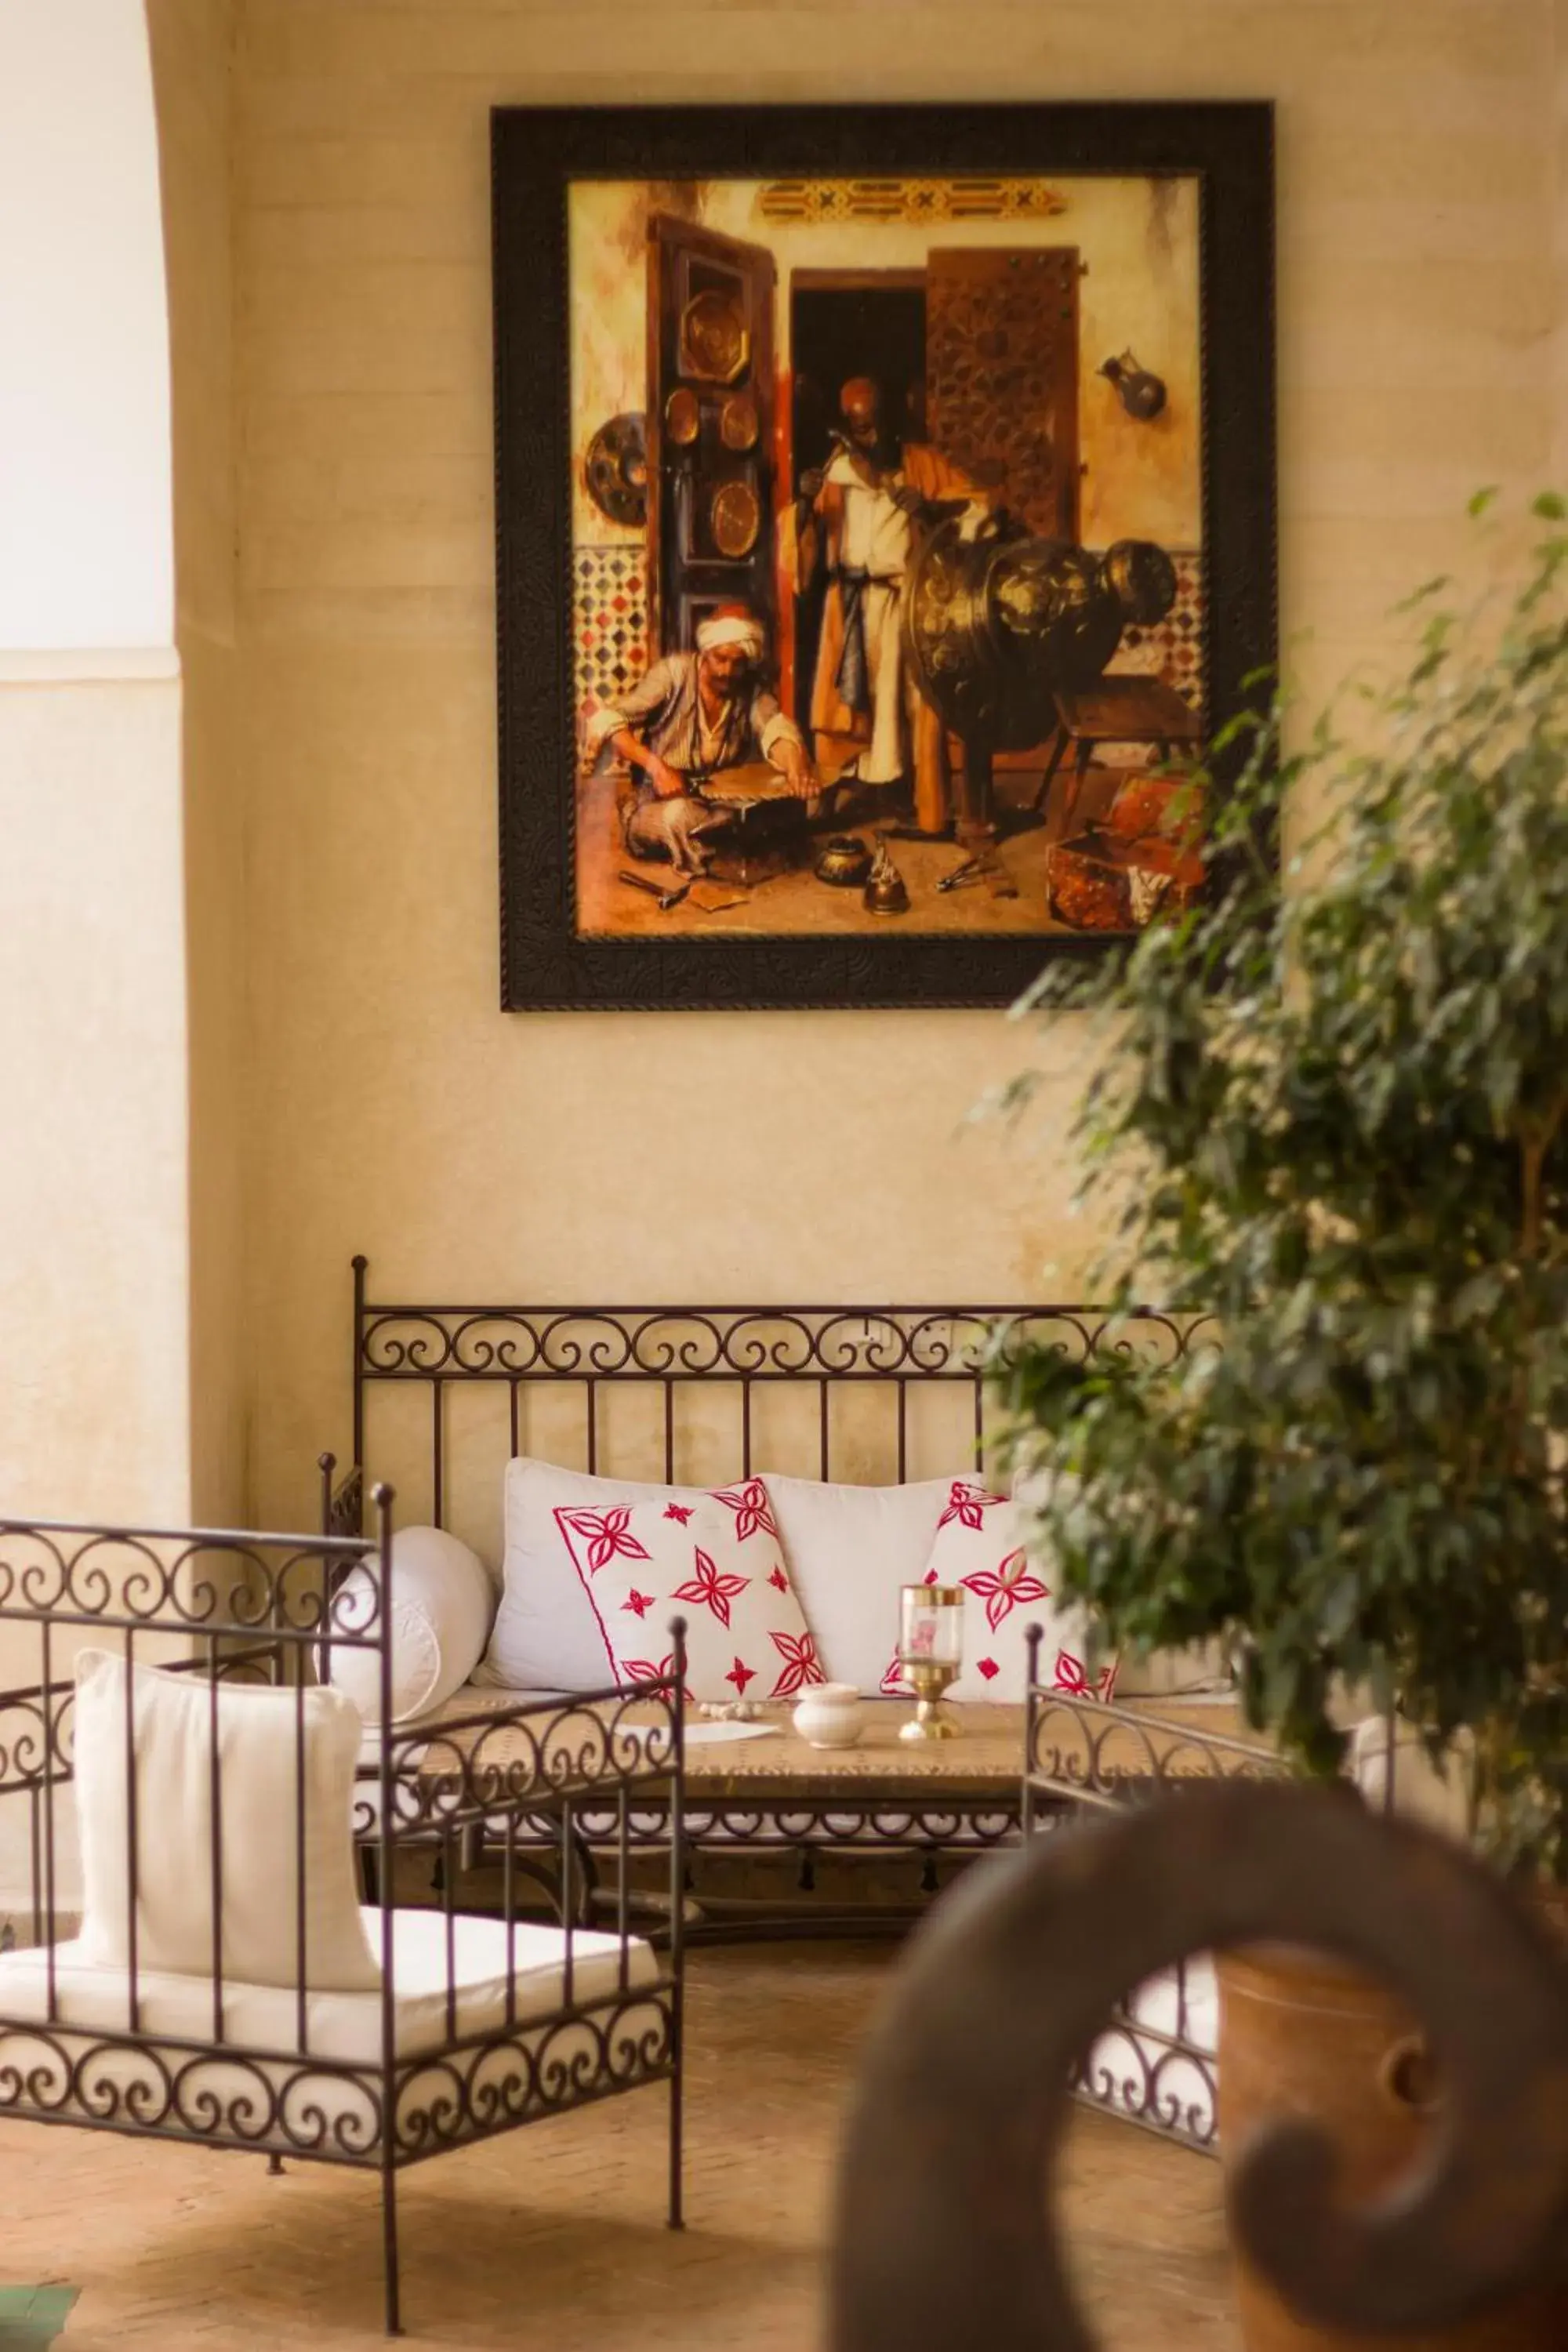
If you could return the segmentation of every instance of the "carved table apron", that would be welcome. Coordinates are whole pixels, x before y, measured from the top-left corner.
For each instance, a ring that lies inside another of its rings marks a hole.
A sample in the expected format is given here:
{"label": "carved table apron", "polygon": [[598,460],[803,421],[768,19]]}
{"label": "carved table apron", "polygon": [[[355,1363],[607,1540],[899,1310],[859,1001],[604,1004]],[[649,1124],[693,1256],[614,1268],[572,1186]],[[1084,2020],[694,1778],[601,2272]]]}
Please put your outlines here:
{"label": "carved table apron", "polygon": [[[706,1743],[696,1717],[685,1749],[687,1848],[696,1864],[705,1855],[795,1860],[795,1889],[769,1898],[693,1895],[688,1934],[710,1940],[753,1936],[900,1933],[939,1888],[938,1866],[1016,1843],[1021,1833],[1026,1713],[1022,1706],[951,1704],[960,1737],[923,1747],[898,1737],[912,1710],[907,1700],[864,1700],[862,1740],[849,1748],[814,1749],[793,1730],[787,1707],[764,1708],[768,1736]],[[1121,1703],[1113,1716],[1131,1718],[1121,1737],[1109,1710],[1097,1759],[1100,1775],[1147,1776],[1152,1748],[1171,1749],[1173,1769],[1182,1772],[1181,1735],[1234,1733],[1234,1709],[1152,1698]],[[818,1891],[816,1863],[826,1853],[866,1859],[918,1859],[922,1864],[919,1900],[844,1900]],[[585,1923],[615,1897],[600,1885],[601,1864],[616,1857],[624,1843],[618,1817],[584,1803],[572,1822],[576,1903]],[[638,1854],[668,1846],[669,1820],[654,1787],[626,1828],[624,1848]],[[1075,1817],[1079,1808],[1069,1798],[1038,1794],[1031,1811],[1037,1831]],[[461,1692],[443,1712],[470,1714],[506,1704],[504,1696]],[[542,1814],[537,1828],[542,1848],[560,1842],[560,1822]],[[505,1738],[486,1744],[487,1760],[505,1765]],[[470,1865],[484,1856],[475,1839],[462,1857]]]}

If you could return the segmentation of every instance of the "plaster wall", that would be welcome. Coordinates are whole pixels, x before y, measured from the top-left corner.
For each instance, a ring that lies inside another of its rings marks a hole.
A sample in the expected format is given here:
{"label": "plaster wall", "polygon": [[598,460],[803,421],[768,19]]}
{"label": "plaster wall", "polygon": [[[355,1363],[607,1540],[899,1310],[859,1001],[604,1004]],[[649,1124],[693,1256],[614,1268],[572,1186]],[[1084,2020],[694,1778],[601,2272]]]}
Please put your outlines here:
{"label": "plaster wall", "polygon": [[1532,491],[1552,462],[1553,13],[1542,0],[1221,0],[881,5],[491,5],[491,0],[244,0],[237,153],[241,554],[255,1097],[250,1313],[256,1379],[256,1507],[275,1521],[310,1508],[316,1450],[346,1442],[347,1259],[359,1247],[398,1296],[626,1298],[1076,1295],[1098,1219],[1069,1214],[1075,1171],[1059,1128],[1082,1038],[1058,1029],[1034,1147],[962,1125],[981,1090],[1016,1064],[1025,1040],[989,1012],[502,1016],[497,1004],[488,109],[500,101],[1274,96],[1279,103],[1281,589],[1293,667],[1311,686],[1389,646],[1391,600],[1465,554],[1464,499],[1482,480]]}
{"label": "plaster wall", "polygon": [[242,1288],[245,1059],[244,799],[237,743],[237,692],[232,156],[234,10],[230,0],[147,0],[157,108],[171,352],[175,625],[184,683],[182,743],[189,1117],[188,1210],[191,1509],[208,1525],[247,1521],[247,1366]]}
{"label": "plaster wall", "polygon": [[184,1168],[185,1124],[183,939],[177,839],[178,689],[156,681],[0,688],[0,1087],[10,1108],[0,1165],[0,1328],[6,1335],[0,1428],[0,1491],[6,1513],[74,1517],[180,1514],[187,1507]]}

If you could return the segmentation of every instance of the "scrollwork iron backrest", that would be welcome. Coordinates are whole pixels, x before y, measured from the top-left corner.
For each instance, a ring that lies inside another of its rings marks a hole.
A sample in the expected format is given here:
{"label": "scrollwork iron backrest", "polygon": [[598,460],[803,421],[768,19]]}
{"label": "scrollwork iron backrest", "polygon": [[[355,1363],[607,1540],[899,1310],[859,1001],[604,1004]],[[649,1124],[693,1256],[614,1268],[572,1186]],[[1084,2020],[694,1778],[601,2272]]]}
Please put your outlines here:
{"label": "scrollwork iron backrest", "polygon": [[947,1895],[910,1947],[867,2053],[841,2162],[831,2280],[830,2352],[946,2352],[971,2343],[992,2352],[1093,2352],[1095,2342],[1070,2293],[1042,2183],[1054,2187],[1075,2063],[1120,1994],[1185,1954],[1272,1938],[1328,1949],[1383,1978],[1405,2000],[1442,2058],[1447,2097],[1426,2169],[1367,2210],[1336,2200],[1334,2149],[1306,2122],[1279,2122],[1243,2152],[1231,2174],[1231,2225],[1248,2255],[1309,2321],[1366,2331],[1433,2326],[1542,2272],[1568,2222],[1568,1974],[1531,1916],[1490,1873],[1437,1834],[1373,1814],[1328,1790],[1231,1783],[1061,1832],[976,1867]]}
{"label": "scrollwork iron backrest", "polygon": [[[0,1793],[59,1785],[70,1777],[75,1653],[94,1641],[120,1650],[130,1659],[224,1679],[293,1680],[294,1659],[309,1652],[318,1665],[334,1646],[383,1654],[386,1650],[382,1561],[390,1540],[390,1491],[377,1489],[377,1538],[326,1538],[211,1529],[165,1529],[86,1523],[0,1520],[0,1640],[5,1640],[10,1687],[0,1692]],[[352,1614],[330,1612],[329,1593],[360,1562],[378,1563]]]}
{"label": "scrollwork iron backrest", "polygon": [[[1084,1305],[772,1306],[457,1306],[371,1302],[363,1256],[354,1258],[353,1465],[332,1507],[340,1523],[355,1507],[354,1475],[365,1462],[367,1391],[383,1384],[424,1385],[430,1399],[428,1464],[433,1517],[444,1524],[448,1446],[444,1408],[449,1390],[468,1383],[497,1384],[509,1391],[510,1454],[524,1450],[520,1401],[531,1388],[576,1386],[582,1392],[582,1467],[600,1467],[602,1393],[635,1382],[661,1391],[663,1476],[672,1482],[678,1473],[679,1396],[727,1385],[736,1396],[733,1456],[725,1475],[783,1465],[753,1461],[752,1391],[782,1383],[816,1384],[820,1401],[816,1475],[834,1475],[833,1394],[847,1389],[888,1391],[890,1407],[880,1475],[903,1479],[910,1472],[909,1390],[931,1383],[963,1386],[971,1401],[969,1446],[976,1456],[984,1446],[985,1363],[999,1326],[1055,1346],[1079,1361],[1110,1350],[1152,1350],[1176,1360],[1195,1342],[1198,1328],[1150,1309],[1112,1320],[1103,1310]],[[402,1482],[417,1493],[419,1473]]]}

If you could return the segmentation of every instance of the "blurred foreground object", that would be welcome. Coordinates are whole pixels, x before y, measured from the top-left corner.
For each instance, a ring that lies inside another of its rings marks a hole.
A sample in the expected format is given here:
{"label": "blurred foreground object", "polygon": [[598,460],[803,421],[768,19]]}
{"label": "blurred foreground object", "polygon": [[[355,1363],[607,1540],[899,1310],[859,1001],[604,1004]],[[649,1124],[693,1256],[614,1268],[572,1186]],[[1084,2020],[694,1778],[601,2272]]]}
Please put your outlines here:
{"label": "blurred foreground object", "polygon": [[0,2288],[0,2352],[43,2352],[57,2340],[80,2292],[72,2285],[47,2285]]}
{"label": "blurred foreground object", "polygon": [[1444,2095],[1423,2159],[1369,2202],[1344,2201],[1341,2152],[1302,2116],[1260,2123],[1227,2158],[1230,2228],[1241,2263],[1269,2280],[1308,2325],[1368,2331],[1430,2331],[1544,2282],[1568,2227],[1568,1977],[1541,1929],[1498,1878],[1437,1834],[1377,1816],[1330,1790],[1231,1783],[1052,1837],[976,1868],[950,1894],[911,1943],[868,2051],[841,2158],[830,2284],[830,2352],[1092,2352],[1095,2341],[1070,2295],[1051,2218],[1055,2168],[1068,2117],[1072,2068],[1119,1994],[1185,1954],[1276,1941],[1327,1953],[1380,1978],[1406,2003],[1441,2059]]}

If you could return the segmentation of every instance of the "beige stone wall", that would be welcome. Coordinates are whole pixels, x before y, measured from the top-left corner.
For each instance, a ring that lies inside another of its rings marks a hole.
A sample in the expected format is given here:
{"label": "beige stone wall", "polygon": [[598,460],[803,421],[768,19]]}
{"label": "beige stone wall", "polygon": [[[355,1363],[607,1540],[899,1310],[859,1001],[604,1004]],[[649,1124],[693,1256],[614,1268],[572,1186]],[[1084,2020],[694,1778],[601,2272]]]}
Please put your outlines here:
{"label": "beige stone wall", "polygon": [[246,1415],[247,1378],[242,1290],[242,1111],[245,1080],[243,834],[244,801],[238,759],[237,664],[233,217],[231,205],[234,21],[231,0],[149,0],[148,11],[158,112],[172,366],[176,633],[182,664],[184,872],[190,1106],[189,1207],[191,1512],[206,1524],[243,1524],[247,1514]]}
{"label": "beige stone wall", "polygon": [[177,679],[0,683],[0,1071],[7,1108],[0,1171],[0,1330],[5,1333],[0,1439],[0,1491],[6,1514],[79,1517],[179,1515],[187,1507],[184,1203],[185,1085],[179,856]]}
{"label": "beige stone wall", "polygon": [[[358,1246],[401,1295],[672,1297],[1074,1295],[1083,1280],[1092,1222],[1068,1216],[1073,1171],[1048,1117],[1032,1155],[994,1132],[958,1134],[981,1088],[1013,1066],[1021,1038],[986,1012],[502,1016],[497,982],[488,110],[498,100],[1269,96],[1279,100],[1281,582],[1285,633],[1308,680],[1329,678],[1387,644],[1389,600],[1463,552],[1462,501],[1481,480],[1533,489],[1552,464],[1553,12],[1542,0],[1151,0],[785,5],[494,5],[494,0],[241,0],[237,162],[240,620],[244,655],[255,1210],[248,1238],[258,1509],[275,1519],[308,1510],[317,1447],[346,1441],[347,1258]],[[1059,1117],[1078,1038],[1058,1034],[1047,1104]]]}

